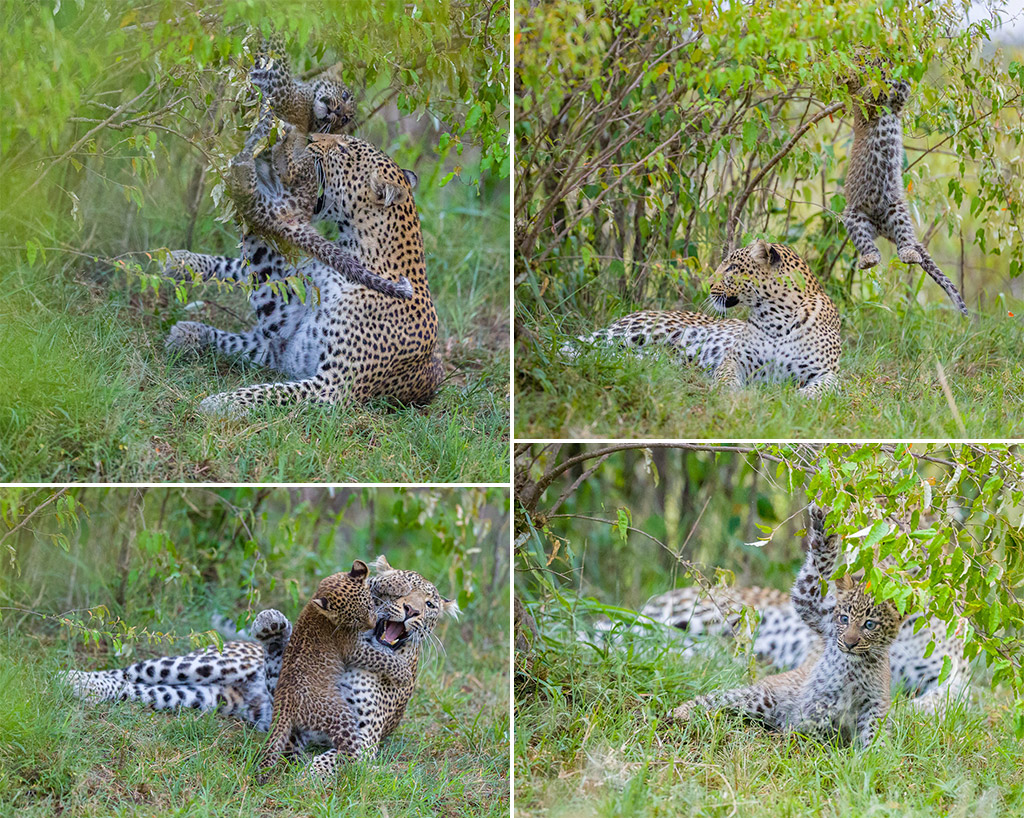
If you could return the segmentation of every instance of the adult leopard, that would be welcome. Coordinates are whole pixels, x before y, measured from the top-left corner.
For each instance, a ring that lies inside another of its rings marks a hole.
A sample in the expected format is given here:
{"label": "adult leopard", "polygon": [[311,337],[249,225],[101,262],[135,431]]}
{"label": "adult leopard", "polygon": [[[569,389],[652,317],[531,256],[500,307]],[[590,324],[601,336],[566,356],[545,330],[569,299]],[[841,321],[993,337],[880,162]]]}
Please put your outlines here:
{"label": "adult leopard", "polygon": [[752,382],[796,380],[801,395],[818,398],[838,386],[837,366],[841,348],[838,310],[815,278],[805,261],[789,247],[758,240],[731,253],[713,275],[709,304],[720,313],[737,304],[751,308],[747,320],[723,319],[692,311],[642,311],[623,318],[579,340],[591,343],[616,343],[629,347],[668,346],[713,375],[716,384],[735,389]]}
{"label": "adult leopard", "polygon": [[[271,729],[272,699],[281,671],[283,653],[291,638],[292,625],[280,611],[266,610],[257,615],[250,634],[229,633],[238,638],[225,643],[222,652],[213,647],[178,657],[164,657],[143,661],[126,668],[100,671],[65,671],[62,675],[76,697],[90,702],[135,700],[150,704],[155,709],[192,708],[236,717],[264,731]],[[412,679],[400,685],[369,671],[349,667],[337,678],[338,689],[357,720],[362,750],[369,754],[398,726],[413,692],[420,654],[443,616],[458,616],[457,603],[443,598],[434,585],[414,571],[393,569],[382,556],[372,564],[376,573],[369,580],[376,626],[359,637],[368,646],[385,647],[409,665]],[[313,771],[322,776],[333,770],[338,761],[336,752],[330,751],[313,760]],[[323,737],[307,731],[295,741],[295,749]]]}
{"label": "adult leopard", "polygon": [[[315,134],[307,149],[323,188],[313,211],[313,220],[333,223],[339,230],[336,246],[366,269],[395,282],[407,277],[413,293],[408,300],[395,299],[357,284],[313,259],[294,264],[259,237],[244,236],[241,259],[174,251],[168,262],[168,272],[182,273],[191,270],[206,280],[225,279],[255,284],[250,300],[256,314],[257,324],[246,333],[229,333],[201,323],[182,321],[173,326],[164,345],[171,351],[197,351],[207,347],[276,369],[296,380],[258,385],[206,397],[199,407],[205,414],[239,416],[259,405],[283,405],[306,401],[338,402],[385,397],[404,404],[420,404],[432,399],[443,377],[443,366],[436,348],[438,319],[427,281],[422,234],[412,192],[413,175],[403,170],[376,146],[352,136]],[[298,275],[307,277],[316,289],[310,298],[286,297],[284,278]],[[281,184],[272,165],[264,161],[256,174],[268,185]]]}

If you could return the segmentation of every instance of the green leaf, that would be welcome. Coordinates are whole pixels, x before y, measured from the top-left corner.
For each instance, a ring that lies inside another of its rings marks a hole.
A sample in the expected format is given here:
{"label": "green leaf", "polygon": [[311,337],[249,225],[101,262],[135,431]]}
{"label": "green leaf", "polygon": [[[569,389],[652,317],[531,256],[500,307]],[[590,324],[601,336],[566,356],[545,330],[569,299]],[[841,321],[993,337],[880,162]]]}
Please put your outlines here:
{"label": "green leaf", "polygon": [[624,545],[628,540],[628,530],[631,523],[631,514],[628,508],[620,507],[617,511],[617,528],[619,536]]}

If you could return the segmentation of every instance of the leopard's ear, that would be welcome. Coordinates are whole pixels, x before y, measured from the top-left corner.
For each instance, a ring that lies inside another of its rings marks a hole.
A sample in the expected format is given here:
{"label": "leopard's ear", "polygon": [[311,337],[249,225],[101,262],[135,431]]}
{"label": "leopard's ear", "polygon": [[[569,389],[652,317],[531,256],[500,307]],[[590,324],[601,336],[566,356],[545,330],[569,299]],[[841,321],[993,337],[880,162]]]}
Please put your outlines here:
{"label": "leopard's ear", "polygon": [[400,185],[384,180],[376,172],[371,176],[370,185],[372,197],[377,205],[387,207],[396,204],[402,204],[410,198],[410,190]]}
{"label": "leopard's ear", "polygon": [[442,616],[449,616],[453,619],[457,620],[461,612],[456,600],[448,599],[441,597],[441,610]]}
{"label": "leopard's ear", "polygon": [[364,561],[356,559],[353,564],[352,569],[349,574],[350,577],[357,580],[363,580],[365,581],[368,575],[368,566]]}
{"label": "leopard's ear", "polygon": [[769,244],[763,239],[758,239],[751,245],[750,256],[755,263],[766,266],[769,262]]}
{"label": "leopard's ear", "polygon": [[849,574],[845,574],[836,580],[836,589],[842,591],[851,591],[854,587],[854,580]]}
{"label": "leopard's ear", "polygon": [[418,184],[418,177],[416,173],[409,169],[402,169],[402,172],[409,184],[410,190],[415,190]]}
{"label": "leopard's ear", "polygon": [[311,599],[311,603],[317,607],[320,611],[325,613],[330,610],[329,602],[326,598],[319,597]]}
{"label": "leopard's ear", "polygon": [[388,561],[384,555],[380,555],[373,561],[372,565],[377,574],[380,575],[386,574],[395,570],[390,565]]}

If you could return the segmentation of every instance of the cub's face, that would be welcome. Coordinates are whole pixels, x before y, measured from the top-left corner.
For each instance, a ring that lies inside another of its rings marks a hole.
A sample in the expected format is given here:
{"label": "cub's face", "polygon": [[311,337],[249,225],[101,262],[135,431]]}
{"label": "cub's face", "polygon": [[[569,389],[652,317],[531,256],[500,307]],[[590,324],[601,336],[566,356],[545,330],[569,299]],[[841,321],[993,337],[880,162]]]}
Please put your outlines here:
{"label": "cub's face", "polygon": [[872,652],[887,651],[898,634],[902,620],[894,604],[890,600],[877,605],[871,596],[865,593],[862,587],[855,584],[848,574],[836,580],[836,598],[835,617],[838,647],[843,652],[855,655],[865,655]]}
{"label": "cub's face", "polygon": [[376,622],[372,610],[373,604],[369,586],[367,565],[362,560],[356,560],[350,572],[331,575],[320,582],[315,596],[311,602],[319,612],[331,622],[339,627],[356,630],[372,628]]}
{"label": "cub's face", "polygon": [[313,105],[314,122],[311,123],[313,131],[325,134],[338,134],[353,120],[355,112],[355,104],[352,94],[346,85],[333,75],[329,75],[316,79],[312,85],[314,98]]}

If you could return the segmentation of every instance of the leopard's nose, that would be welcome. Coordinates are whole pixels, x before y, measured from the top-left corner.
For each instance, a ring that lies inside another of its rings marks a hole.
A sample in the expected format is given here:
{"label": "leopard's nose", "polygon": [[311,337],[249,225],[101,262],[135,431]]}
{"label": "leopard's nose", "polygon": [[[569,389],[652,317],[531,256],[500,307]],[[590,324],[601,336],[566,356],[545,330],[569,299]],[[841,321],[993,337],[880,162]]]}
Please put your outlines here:
{"label": "leopard's nose", "polygon": [[406,619],[420,615],[420,611],[407,604],[404,604],[405,615]]}

